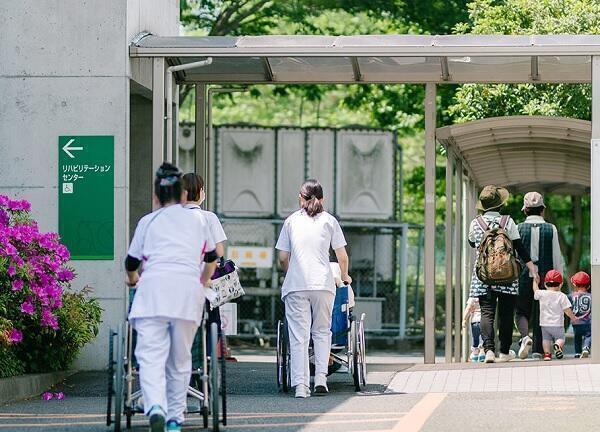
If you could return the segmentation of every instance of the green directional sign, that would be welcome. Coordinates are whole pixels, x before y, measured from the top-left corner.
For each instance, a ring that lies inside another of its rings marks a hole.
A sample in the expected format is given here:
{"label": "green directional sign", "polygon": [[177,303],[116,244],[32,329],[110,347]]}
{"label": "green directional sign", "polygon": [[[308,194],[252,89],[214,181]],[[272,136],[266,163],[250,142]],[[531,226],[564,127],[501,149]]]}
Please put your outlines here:
{"label": "green directional sign", "polygon": [[72,260],[114,260],[114,136],[60,136],[58,142],[58,154],[59,233],[63,243],[69,248]]}

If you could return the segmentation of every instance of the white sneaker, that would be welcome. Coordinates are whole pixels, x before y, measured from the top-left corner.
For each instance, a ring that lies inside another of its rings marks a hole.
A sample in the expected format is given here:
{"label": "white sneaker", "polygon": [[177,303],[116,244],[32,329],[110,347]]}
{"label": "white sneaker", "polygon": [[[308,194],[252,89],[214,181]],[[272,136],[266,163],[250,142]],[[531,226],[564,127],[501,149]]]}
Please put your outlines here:
{"label": "white sneaker", "polygon": [[590,355],[590,348],[586,347],[584,347],[581,354],[581,358],[588,358]]}
{"label": "white sneaker", "polygon": [[518,353],[518,357],[523,360],[528,358],[529,351],[532,345],[532,339],[528,336],[526,336],[522,338]]}
{"label": "white sneaker", "polygon": [[295,391],[295,398],[306,398],[310,397],[310,392],[309,387],[303,384],[300,384],[296,386]]}
{"label": "white sneaker", "polygon": [[499,357],[497,360],[497,362],[507,362],[515,359],[516,358],[516,354],[513,350],[509,350],[509,353],[507,354],[500,353]]}
{"label": "white sneaker", "polygon": [[485,363],[493,363],[497,360],[496,359],[494,351],[490,350],[488,350],[485,354]]}

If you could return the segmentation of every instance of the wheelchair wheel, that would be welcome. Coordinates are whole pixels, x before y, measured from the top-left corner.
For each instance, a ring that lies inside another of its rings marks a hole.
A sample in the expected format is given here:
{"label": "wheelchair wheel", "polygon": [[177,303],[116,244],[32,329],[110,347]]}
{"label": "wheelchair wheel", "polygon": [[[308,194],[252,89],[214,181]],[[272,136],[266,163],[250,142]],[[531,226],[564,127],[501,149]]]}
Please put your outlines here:
{"label": "wheelchair wheel", "polygon": [[216,323],[212,323],[210,328],[211,340],[211,348],[210,377],[209,377],[211,386],[209,394],[209,399],[212,411],[211,413],[212,417],[213,431],[219,431],[219,425],[220,421],[219,414],[219,371],[218,348],[217,349],[218,341],[218,327]]}
{"label": "wheelchair wheel", "polygon": [[366,386],[366,351],[364,331],[364,322],[365,314],[362,314],[359,321],[354,321],[352,336],[353,336],[353,362],[352,372],[355,389],[357,391],[362,391]]}
{"label": "wheelchair wheel", "polygon": [[277,330],[277,379],[278,387],[285,393],[287,393],[291,387],[291,379],[289,367],[290,360],[289,349],[289,338],[287,322],[279,320]]}
{"label": "wheelchair wheel", "polygon": [[114,432],[121,432],[121,417],[123,410],[124,377],[125,369],[124,363],[125,359],[125,340],[124,335],[125,329],[122,323],[118,328],[117,333],[110,329],[109,340],[109,357],[108,372],[107,415],[107,427],[114,423]]}

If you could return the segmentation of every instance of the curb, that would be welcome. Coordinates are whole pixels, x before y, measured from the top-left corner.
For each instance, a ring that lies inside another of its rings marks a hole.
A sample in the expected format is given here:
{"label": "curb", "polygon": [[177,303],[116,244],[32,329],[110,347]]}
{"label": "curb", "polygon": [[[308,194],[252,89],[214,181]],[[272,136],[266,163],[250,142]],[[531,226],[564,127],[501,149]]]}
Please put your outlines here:
{"label": "curb", "polygon": [[53,385],[60,382],[69,376],[74,374],[77,371],[71,370],[66,371],[60,371],[48,373],[20,375],[18,376],[0,379],[0,404],[4,404],[20,400],[39,395]]}

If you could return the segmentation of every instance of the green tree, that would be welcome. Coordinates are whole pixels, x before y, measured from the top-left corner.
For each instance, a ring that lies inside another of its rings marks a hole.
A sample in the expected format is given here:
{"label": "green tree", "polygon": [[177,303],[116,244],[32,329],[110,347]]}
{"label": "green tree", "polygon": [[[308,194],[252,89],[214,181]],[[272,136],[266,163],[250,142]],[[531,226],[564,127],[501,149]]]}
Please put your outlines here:
{"label": "green tree", "polygon": [[[497,116],[524,115],[539,115],[558,116],[589,120],[591,116],[591,90],[589,85],[547,84],[500,84],[494,85],[470,84],[461,86],[456,92],[453,103],[449,106],[447,114],[456,123]],[[600,34],[600,2],[593,0],[506,0],[502,1],[486,0],[474,0],[468,5],[470,21],[456,26],[456,33],[491,34]],[[587,258],[582,252],[583,241],[589,234],[589,224],[584,223],[589,217],[589,201],[579,196],[571,196],[566,199],[559,197],[549,197],[548,219],[559,226],[561,246],[570,274],[587,262]]]}

